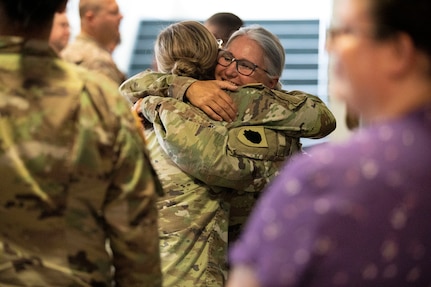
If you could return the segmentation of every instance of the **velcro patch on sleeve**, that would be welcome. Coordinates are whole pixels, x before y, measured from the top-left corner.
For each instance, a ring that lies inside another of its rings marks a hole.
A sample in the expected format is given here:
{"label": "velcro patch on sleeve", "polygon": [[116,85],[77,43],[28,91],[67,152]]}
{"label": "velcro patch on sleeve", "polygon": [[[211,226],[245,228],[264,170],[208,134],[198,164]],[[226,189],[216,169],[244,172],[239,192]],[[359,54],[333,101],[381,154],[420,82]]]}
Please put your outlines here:
{"label": "velcro patch on sleeve", "polygon": [[237,135],[238,140],[245,145],[251,147],[258,147],[267,148],[268,144],[264,129],[264,127],[260,126],[247,126],[245,127],[241,127],[238,132]]}

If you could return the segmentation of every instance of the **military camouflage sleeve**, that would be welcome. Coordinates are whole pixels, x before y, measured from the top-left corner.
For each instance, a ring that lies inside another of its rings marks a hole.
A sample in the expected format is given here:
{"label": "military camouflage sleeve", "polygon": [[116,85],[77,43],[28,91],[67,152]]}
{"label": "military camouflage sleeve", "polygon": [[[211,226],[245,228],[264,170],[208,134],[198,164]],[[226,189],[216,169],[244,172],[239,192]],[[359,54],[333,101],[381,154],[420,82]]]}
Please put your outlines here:
{"label": "military camouflage sleeve", "polygon": [[220,186],[247,191],[260,191],[276,173],[285,159],[290,155],[300,151],[299,138],[287,137],[284,132],[275,130],[261,126],[248,126],[228,128],[224,122],[213,121],[197,108],[174,99],[151,96],[144,99],[141,104],[144,115],[152,122],[159,143],[164,150],[182,170],[210,185]]}
{"label": "military camouflage sleeve", "polygon": [[[336,129],[336,121],[334,115],[319,97],[300,91],[295,91],[271,90],[261,84],[250,84],[243,87],[244,92],[230,93],[244,117],[248,121],[248,125],[256,125],[264,124],[274,129],[280,129],[285,131],[291,136],[318,139],[326,136]],[[136,75],[125,82],[120,88],[121,93],[133,103],[139,98],[150,95],[175,98],[183,101],[185,93],[189,86],[198,80],[191,78],[152,72],[151,70],[147,70]],[[236,121],[231,126],[242,125],[244,121]],[[261,96],[260,97],[246,97],[252,94]]]}
{"label": "military camouflage sleeve", "polygon": [[60,52],[61,58],[67,61],[86,68],[92,71],[96,71],[108,77],[119,85],[126,80],[126,75],[119,69],[114,61],[111,53],[105,49],[93,38],[88,35],[80,34],[72,41]]}
{"label": "military camouflage sleeve", "polygon": [[290,91],[272,90],[260,84],[252,84],[242,87],[239,91],[230,93],[238,108],[238,116],[237,120],[229,124],[229,128],[245,125],[261,125],[276,130],[283,130],[289,137],[312,138],[321,138],[326,136],[332,132],[336,126],[336,121],[333,114],[321,99],[316,96],[299,91]]}
{"label": "military camouflage sleeve", "polygon": [[153,190],[158,190],[161,196],[161,188],[154,171],[152,169],[147,153],[142,151],[143,141],[136,137],[137,132],[130,134],[130,130],[124,129],[118,135],[117,142],[118,160],[116,164],[116,170],[113,176],[114,181],[111,187],[111,198],[107,200],[105,208],[107,226],[110,236],[110,245],[113,253],[116,281],[121,286],[161,286],[161,277],[158,232],[158,212],[156,206],[156,195]]}
{"label": "military camouflage sleeve", "polygon": [[[120,286],[161,286],[161,276],[157,220],[158,214],[155,203],[157,199],[157,193],[161,194],[161,187],[156,175],[149,161],[144,142],[138,131],[137,126],[127,104],[120,96],[110,93],[109,97],[100,93],[100,87],[87,83],[86,90],[89,104],[81,108],[80,113],[84,115],[96,114],[104,120],[100,123],[118,127],[113,139],[106,138],[106,142],[113,141],[114,153],[110,159],[107,154],[105,160],[115,160],[111,171],[105,175],[110,181],[102,211],[111,251],[113,255],[112,259],[115,270],[115,282]],[[103,125],[98,124],[96,118],[85,116],[80,124],[82,132],[91,132],[87,134],[83,133],[80,136],[82,143],[88,146],[94,135],[101,135]],[[75,155],[79,160],[98,163],[99,169],[95,169],[100,173],[100,168],[105,166],[103,159],[98,159],[98,155],[87,148],[83,148],[84,153]],[[82,191],[89,191],[85,187],[85,181],[81,181],[83,185]],[[98,113],[91,112],[97,106]],[[81,189],[75,187],[75,191]]]}
{"label": "military camouflage sleeve", "polygon": [[300,91],[292,91],[286,92],[273,90],[276,98],[281,100],[284,99],[305,98],[305,101],[294,109],[294,117],[292,118],[291,125],[301,127],[300,137],[317,139],[325,137],[335,130],[336,126],[336,121],[335,117],[328,107],[319,97]]}
{"label": "military camouflage sleeve", "polygon": [[131,103],[135,103],[139,99],[151,95],[165,97],[170,97],[178,99],[182,101],[188,87],[197,80],[192,78],[178,76],[170,74],[158,73],[151,71],[149,69],[137,74],[124,82],[119,88],[122,95],[128,99]]}

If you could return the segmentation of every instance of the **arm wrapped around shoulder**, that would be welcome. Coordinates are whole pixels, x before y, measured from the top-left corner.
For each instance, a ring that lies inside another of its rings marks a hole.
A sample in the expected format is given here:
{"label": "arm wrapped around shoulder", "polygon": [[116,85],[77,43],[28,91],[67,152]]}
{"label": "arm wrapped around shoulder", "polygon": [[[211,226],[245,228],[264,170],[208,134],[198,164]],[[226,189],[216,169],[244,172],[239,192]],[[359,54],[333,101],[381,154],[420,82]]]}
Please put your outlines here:
{"label": "arm wrapped around shoulder", "polygon": [[321,99],[316,96],[299,91],[293,91],[289,92],[280,90],[272,90],[260,84],[252,84],[243,87],[236,92],[231,92],[231,96],[238,107],[238,120],[229,124],[229,128],[236,127],[242,125],[261,125],[271,129],[283,131],[289,136],[299,138],[321,138],[326,136],[335,130],[336,124],[335,117]]}

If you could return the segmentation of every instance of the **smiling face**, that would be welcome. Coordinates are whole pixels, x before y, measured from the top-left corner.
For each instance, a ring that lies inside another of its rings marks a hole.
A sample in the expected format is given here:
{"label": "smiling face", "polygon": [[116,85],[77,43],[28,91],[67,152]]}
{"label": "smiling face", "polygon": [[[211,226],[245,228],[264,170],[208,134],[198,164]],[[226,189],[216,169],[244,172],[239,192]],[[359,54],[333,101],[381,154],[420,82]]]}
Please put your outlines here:
{"label": "smiling face", "polygon": [[246,36],[239,36],[231,41],[225,50],[231,53],[234,58],[240,60],[247,60],[258,66],[252,74],[248,76],[242,75],[237,71],[235,62],[226,67],[219,64],[216,65],[215,76],[217,80],[223,80],[231,82],[238,86],[253,83],[261,83],[273,89],[277,83],[278,79],[271,79],[266,72],[267,68],[264,62],[264,52],[261,46],[256,41],[252,40]]}

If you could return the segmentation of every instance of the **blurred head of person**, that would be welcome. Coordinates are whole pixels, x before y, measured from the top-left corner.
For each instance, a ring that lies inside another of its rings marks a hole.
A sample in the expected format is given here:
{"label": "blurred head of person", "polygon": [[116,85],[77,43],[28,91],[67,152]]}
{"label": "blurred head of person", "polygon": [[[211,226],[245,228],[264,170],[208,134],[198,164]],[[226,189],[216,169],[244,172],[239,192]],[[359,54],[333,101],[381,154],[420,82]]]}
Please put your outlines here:
{"label": "blurred head of person", "polygon": [[49,37],[54,13],[57,12],[64,11],[67,4],[67,0],[40,0],[36,1],[32,0],[18,0],[14,1],[6,0],[0,0],[0,12],[2,16],[0,18],[0,31],[1,35],[8,35],[19,36],[30,39],[40,39],[47,40]]}
{"label": "blurred head of person", "polygon": [[81,22],[81,32],[93,38],[103,47],[110,51],[121,41],[120,30],[120,23],[123,18],[116,0],[80,0],[79,6],[79,10]]}
{"label": "blurred head of person", "polygon": [[50,45],[52,46],[54,50],[58,53],[65,48],[69,41],[71,32],[70,31],[70,26],[69,21],[67,15],[65,11],[60,13],[56,12],[54,18],[52,28],[49,40]]}
{"label": "blurred head of person", "polygon": [[431,55],[431,1],[427,0],[335,0],[331,26],[328,30],[326,46],[330,56],[330,94],[346,102],[348,106],[363,117],[366,122],[378,121],[382,119],[392,118],[408,112],[430,101]]}
{"label": "blurred head of person", "polygon": [[238,86],[253,83],[262,83],[270,88],[280,88],[279,80],[283,71],[285,63],[285,50],[277,36],[259,25],[251,25],[241,28],[232,34],[224,48],[219,54],[218,61],[215,72],[215,76],[217,80],[222,80],[229,81]]}
{"label": "blurred head of person", "polygon": [[159,72],[192,77],[198,79],[210,79],[214,78],[214,70],[219,50],[217,41],[213,34],[202,24],[196,21],[182,21],[170,25],[161,31],[157,37],[154,49],[156,62]]}
{"label": "blurred head of person", "polygon": [[221,45],[224,46],[227,42],[232,33],[236,31],[240,28],[244,26],[244,24],[241,18],[234,14],[229,12],[220,12],[213,15],[207,19],[204,23],[205,27],[217,38],[215,39],[221,40]]}

